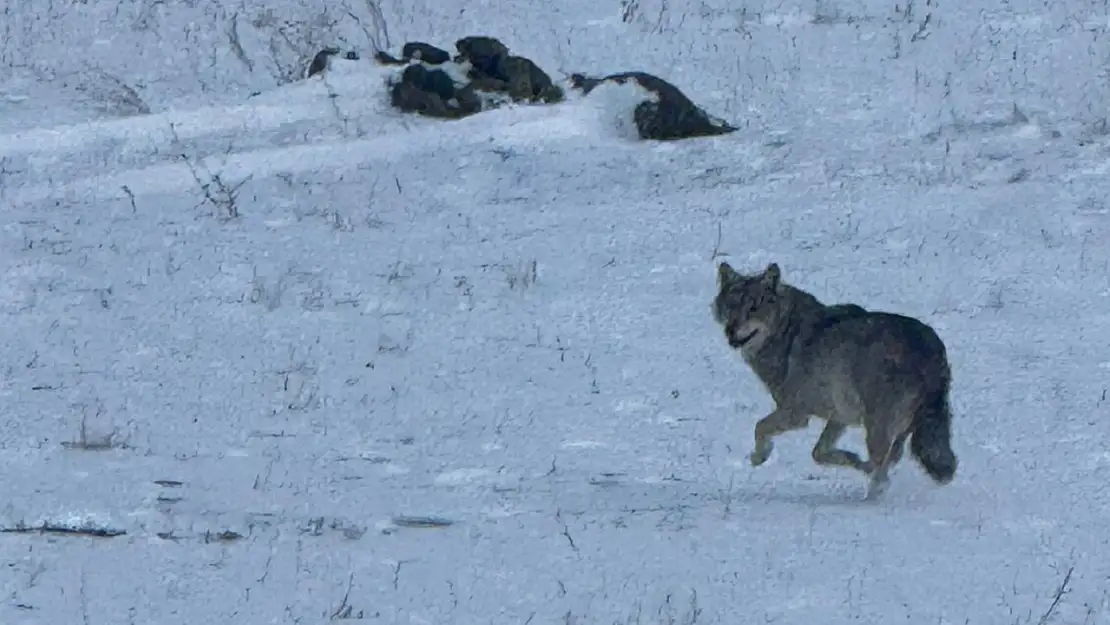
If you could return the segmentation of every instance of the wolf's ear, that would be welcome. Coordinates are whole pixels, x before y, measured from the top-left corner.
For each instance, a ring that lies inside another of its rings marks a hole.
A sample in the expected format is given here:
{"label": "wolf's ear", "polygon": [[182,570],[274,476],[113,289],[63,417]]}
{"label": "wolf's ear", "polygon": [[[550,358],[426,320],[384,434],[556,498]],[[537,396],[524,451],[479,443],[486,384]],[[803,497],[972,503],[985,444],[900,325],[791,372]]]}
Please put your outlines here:
{"label": "wolf's ear", "polygon": [[761,278],[761,282],[769,291],[777,291],[779,287],[781,278],[781,271],[777,263],[772,263],[768,265]]}
{"label": "wolf's ear", "polygon": [[718,268],[718,279],[720,288],[725,288],[738,282],[743,277],[726,262],[721,262]]}

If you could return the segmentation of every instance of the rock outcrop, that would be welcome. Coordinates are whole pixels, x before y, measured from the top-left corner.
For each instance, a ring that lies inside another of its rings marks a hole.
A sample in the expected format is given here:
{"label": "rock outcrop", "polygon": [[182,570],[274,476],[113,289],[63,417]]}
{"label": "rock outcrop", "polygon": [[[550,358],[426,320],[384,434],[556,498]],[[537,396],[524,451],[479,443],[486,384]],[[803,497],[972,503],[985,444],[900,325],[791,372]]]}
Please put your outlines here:
{"label": "rock outcrop", "polygon": [[376,61],[386,65],[407,65],[404,69],[389,85],[392,105],[399,110],[437,118],[456,119],[501,106],[507,103],[548,104],[563,101],[564,93],[539,66],[529,59],[511,54],[506,46],[496,38],[481,36],[470,36],[458,40],[455,45],[457,53],[453,58],[444,50],[423,42],[408,42],[403,47],[400,59],[382,50],[375,54]]}
{"label": "rock outcrop", "polygon": [[469,63],[470,68],[467,74],[477,90],[486,92],[507,94],[514,102],[544,103],[548,104],[560,102],[564,99],[564,93],[538,65],[526,57],[512,55],[503,43],[493,37],[473,36],[460,39],[455,43],[458,53],[454,59],[456,63]]}
{"label": "rock outcrop", "polygon": [[634,119],[640,138],[651,140],[672,140],[720,135],[734,132],[737,128],[712,116],[696,105],[674,85],[654,75],[636,71],[614,74],[599,78],[577,73],[570,75],[571,87],[588,94],[599,85],[607,82],[622,84],[632,81],[653,95],[636,106],[634,110]]}
{"label": "rock outcrop", "polygon": [[[443,119],[459,119],[509,104],[555,104],[565,100],[565,91],[531,59],[513,54],[503,42],[494,37],[475,35],[461,38],[455,42],[456,55],[428,43],[417,41],[404,43],[399,58],[385,51],[377,51],[373,58],[381,65],[403,67],[387,81],[391,106],[403,112]],[[596,77],[576,72],[569,77],[570,87],[587,95],[603,83],[622,84],[634,83],[646,93],[633,110],[633,119],[640,139],[663,141],[721,135],[734,132],[737,128],[711,115],[696,105],[674,85],[657,76],[639,70]],[[309,77],[326,71],[330,57],[340,54],[340,48],[329,47],[317,53],[306,72]],[[345,59],[358,60],[358,53],[346,52]]]}
{"label": "rock outcrop", "polygon": [[404,44],[400,60],[383,51],[378,51],[374,57],[381,63],[389,65],[404,65],[412,61],[420,61],[432,65],[438,65],[451,61],[451,55],[444,50],[423,42],[411,42]]}
{"label": "rock outcrop", "polygon": [[457,119],[483,111],[483,104],[471,85],[459,84],[446,70],[431,68],[420,63],[408,65],[390,85],[390,101],[392,106],[399,110],[436,118]]}
{"label": "rock outcrop", "polygon": [[[328,67],[330,57],[340,54],[341,50],[335,47],[330,47],[322,50],[315,55],[306,71],[306,79],[318,74],[323,73]],[[344,54],[344,58],[348,60],[359,60],[359,56],[357,52],[349,51]]]}

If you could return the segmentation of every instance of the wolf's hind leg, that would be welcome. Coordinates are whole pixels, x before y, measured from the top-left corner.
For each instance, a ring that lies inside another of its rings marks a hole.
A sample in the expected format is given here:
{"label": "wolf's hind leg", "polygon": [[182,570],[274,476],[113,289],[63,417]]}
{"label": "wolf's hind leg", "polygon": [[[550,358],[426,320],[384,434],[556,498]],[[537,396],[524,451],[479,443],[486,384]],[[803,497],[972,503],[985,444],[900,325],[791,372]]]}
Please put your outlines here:
{"label": "wolf's hind leg", "polygon": [[888,458],[888,466],[892,467],[898,464],[903,455],[905,441],[911,432],[906,432],[894,440]]}
{"label": "wolf's hind leg", "polygon": [[750,456],[752,466],[758,466],[766,462],[773,449],[773,438],[786,432],[803,429],[809,424],[809,414],[778,408],[769,415],[758,421],[755,427],[755,447]]}
{"label": "wolf's hind leg", "polygon": [[876,500],[885,492],[889,483],[889,470],[901,457],[908,431],[892,439],[888,427],[876,426],[868,429],[866,436],[869,458],[868,462],[872,468],[871,475],[866,496],[866,500]]}
{"label": "wolf's hind leg", "polygon": [[847,467],[855,469],[867,474],[871,472],[870,464],[862,460],[858,454],[837,447],[837,443],[845,431],[847,426],[832,420],[828,420],[812,452],[813,459],[818,465]]}

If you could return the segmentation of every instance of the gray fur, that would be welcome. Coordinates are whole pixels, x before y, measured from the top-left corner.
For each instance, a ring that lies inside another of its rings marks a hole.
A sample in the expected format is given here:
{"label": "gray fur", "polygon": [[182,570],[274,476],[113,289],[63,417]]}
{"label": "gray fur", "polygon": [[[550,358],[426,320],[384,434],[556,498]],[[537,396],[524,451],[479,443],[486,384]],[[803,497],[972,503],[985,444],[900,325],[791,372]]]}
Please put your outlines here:
{"label": "gray fur", "polygon": [[[730,346],[737,349],[771,394],[777,408],[756,424],[751,464],[758,467],[771,456],[774,436],[807,427],[811,415],[827,421],[811,455],[819,465],[851,467],[870,476],[867,499],[876,499],[887,486],[889,469],[900,460],[907,437],[913,454],[934,481],[945,485],[953,479],[958,462],[951,448],[949,395],[950,369],[944,344],[931,327],[916,319],[891,313],[869,311],[854,304],[824,305],[811,294],[782,282],[779,265],[772,263],[760,274],[745,277],[723,262],[718,269],[719,290],[712,307],[714,318],[723,327]],[[848,426],[865,428],[868,460],[835,445]]]}

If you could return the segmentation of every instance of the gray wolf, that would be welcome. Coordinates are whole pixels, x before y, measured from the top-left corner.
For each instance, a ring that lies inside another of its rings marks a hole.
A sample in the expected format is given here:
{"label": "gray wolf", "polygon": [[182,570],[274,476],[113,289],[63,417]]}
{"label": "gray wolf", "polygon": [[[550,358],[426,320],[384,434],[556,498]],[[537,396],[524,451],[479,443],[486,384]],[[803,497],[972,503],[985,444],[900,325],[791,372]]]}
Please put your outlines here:
{"label": "gray wolf", "polygon": [[[948,484],[955,475],[958,461],[951,447],[950,368],[944,343],[930,326],[916,319],[892,313],[871,311],[854,304],[825,305],[810,293],[782,281],[780,267],[773,262],[757,275],[742,275],[723,261],[718,268],[718,292],[712,304],[713,317],[723,328],[729,346],[740,353],[774,399],[775,409],[755,425],[755,446],[749,458],[753,466],[760,466],[771,456],[774,436],[807,427],[811,414],[827,421],[811,454],[818,465],[855,468],[870,477],[866,499],[877,499],[887,488],[889,470],[900,460],[907,437],[914,457],[937,484]],[[864,427],[868,459],[838,447],[837,442],[848,427]]]}

